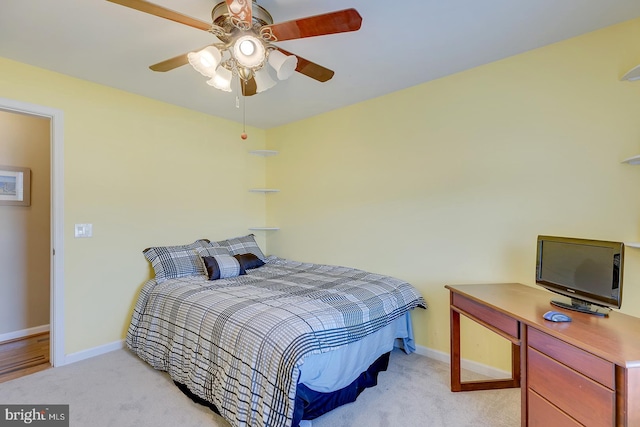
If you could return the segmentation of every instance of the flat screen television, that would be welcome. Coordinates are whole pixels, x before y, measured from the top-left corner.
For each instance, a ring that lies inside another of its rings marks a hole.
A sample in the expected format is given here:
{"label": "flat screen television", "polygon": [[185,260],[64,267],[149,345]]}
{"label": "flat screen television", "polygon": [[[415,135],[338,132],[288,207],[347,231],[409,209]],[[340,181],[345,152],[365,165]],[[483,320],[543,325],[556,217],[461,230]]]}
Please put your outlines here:
{"label": "flat screen television", "polygon": [[620,242],[593,240],[540,235],[537,240],[536,279],[537,284],[551,291],[569,298],[569,303],[553,299],[551,303],[557,306],[573,310],[607,317],[610,308],[620,308],[622,301],[623,268],[624,256],[624,244]]}

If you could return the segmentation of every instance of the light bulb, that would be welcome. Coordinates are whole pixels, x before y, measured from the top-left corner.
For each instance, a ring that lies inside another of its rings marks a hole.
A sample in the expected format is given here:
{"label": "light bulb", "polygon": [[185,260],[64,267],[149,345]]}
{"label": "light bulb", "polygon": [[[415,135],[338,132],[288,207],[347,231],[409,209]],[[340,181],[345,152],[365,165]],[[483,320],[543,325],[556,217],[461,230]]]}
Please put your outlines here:
{"label": "light bulb", "polygon": [[263,43],[253,35],[244,35],[236,40],[232,49],[232,55],[233,57],[241,67],[245,67],[250,69],[259,68],[264,62],[266,58],[266,51]]}
{"label": "light bulb", "polygon": [[247,40],[243,40],[240,44],[240,51],[245,55],[249,56],[253,54],[255,50],[255,46],[253,42],[253,41],[246,39]]}

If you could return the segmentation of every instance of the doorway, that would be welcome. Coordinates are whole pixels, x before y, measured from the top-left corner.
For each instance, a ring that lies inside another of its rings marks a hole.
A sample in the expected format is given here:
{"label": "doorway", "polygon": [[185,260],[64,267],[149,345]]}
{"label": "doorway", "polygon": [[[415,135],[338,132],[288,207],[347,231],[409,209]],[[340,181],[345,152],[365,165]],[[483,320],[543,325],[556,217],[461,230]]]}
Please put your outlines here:
{"label": "doorway", "polygon": [[50,122],[50,192],[50,246],[49,250],[50,262],[50,302],[49,307],[50,343],[50,362],[53,367],[65,365],[64,340],[63,287],[64,283],[63,268],[64,262],[63,223],[64,225],[63,205],[63,111],[47,107],[4,98],[0,98],[0,110],[43,118],[48,118]]}

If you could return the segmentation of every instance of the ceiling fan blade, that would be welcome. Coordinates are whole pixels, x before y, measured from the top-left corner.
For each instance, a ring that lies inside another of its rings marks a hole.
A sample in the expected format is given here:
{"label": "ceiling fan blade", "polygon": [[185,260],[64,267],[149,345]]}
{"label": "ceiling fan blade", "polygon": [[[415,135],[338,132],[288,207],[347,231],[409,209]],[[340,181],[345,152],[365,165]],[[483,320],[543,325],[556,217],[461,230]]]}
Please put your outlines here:
{"label": "ceiling fan blade", "polygon": [[231,15],[240,21],[246,23],[250,28],[252,25],[252,0],[226,0],[227,7],[230,15]]}
{"label": "ceiling fan blade", "polygon": [[257,92],[257,85],[254,78],[253,77],[246,82],[240,78],[240,82],[243,96],[251,96],[256,94]]}
{"label": "ceiling fan blade", "polygon": [[298,19],[270,25],[266,25],[261,28],[261,32],[266,31],[270,31],[275,37],[277,41],[283,41],[345,32],[356,31],[361,28],[362,18],[354,8],[339,11]]}
{"label": "ceiling fan blade", "polygon": [[201,30],[208,31],[211,29],[211,24],[185,15],[180,13],[143,0],[107,0],[107,1],[131,8],[143,12],[196,28]]}
{"label": "ceiling fan blade", "polygon": [[281,48],[276,48],[282,53],[289,56],[293,55],[297,57],[298,61],[296,71],[320,82],[325,82],[331,79],[334,75],[334,71],[319,65],[299,56],[285,50]]}
{"label": "ceiling fan blade", "polygon": [[149,68],[154,71],[159,72],[163,72],[170,71],[174,69],[187,64],[188,60],[187,54],[182,54],[167,60],[151,65]]}

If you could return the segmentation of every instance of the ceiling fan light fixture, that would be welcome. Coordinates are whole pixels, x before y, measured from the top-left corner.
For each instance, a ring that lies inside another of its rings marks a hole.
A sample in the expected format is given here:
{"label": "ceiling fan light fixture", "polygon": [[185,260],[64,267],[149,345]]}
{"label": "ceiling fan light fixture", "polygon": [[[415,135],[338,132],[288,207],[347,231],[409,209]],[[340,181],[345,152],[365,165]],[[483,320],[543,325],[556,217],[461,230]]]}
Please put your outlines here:
{"label": "ceiling fan light fixture", "polygon": [[[169,71],[188,63],[201,74],[209,78],[207,83],[222,90],[230,91],[231,81],[236,75],[242,80],[242,96],[253,96],[258,90],[255,75],[264,67],[267,60],[275,71],[279,80],[286,80],[296,71],[320,82],[326,82],[334,76],[333,71],[272,45],[273,42],[284,41],[355,31],[360,30],[362,18],[356,9],[352,8],[291,20],[274,24],[273,19],[267,10],[257,4],[255,0],[233,0],[219,1],[211,11],[212,22],[202,21],[153,3],[153,0],[107,0],[129,8],[208,32],[219,39],[219,43],[212,44],[199,51],[180,55],[150,66],[151,70],[159,72]],[[273,86],[274,80],[270,77],[271,73],[268,69],[257,79],[261,81],[260,92]],[[298,62],[303,63],[298,70]]]}
{"label": "ceiling fan light fixture", "polygon": [[209,77],[214,77],[217,68],[222,58],[220,51],[216,48],[212,46],[209,46],[197,52],[191,52],[187,54],[188,60],[192,67],[203,75]]}
{"label": "ceiling fan light fixture", "polygon": [[215,73],[210,80],[207,81],[207,84],[217,89],[227,92],[231,92],[231,83],[233,75],[231,71],[221,66]]}
{"label": "ceiling fan light fixture", "polygon": [[298,60],[295,55],[286,55],[281,52],[277,50],[272,50],[269,54],[268,63],[273,67],[276,72],[277,76],[279,80],[285,80],[292,76],[296,69]]}
{"label": "ceiling fan light fixture", "polygon": [[271,78],[267,69],[262,68],[254,72],[254,78],[256,85],[256,93],[262,92],[276,85],[276,81]]}
{"label": "ceiling fan light fixture", "polygon": [[233,55],[236,60],[241,66],[253,69],[262,66],[265,60],[266,55],[266,51],[262,41],[253,35],[244,35],[236,40],[233,46]]}

